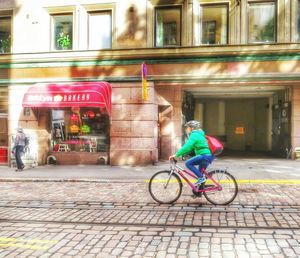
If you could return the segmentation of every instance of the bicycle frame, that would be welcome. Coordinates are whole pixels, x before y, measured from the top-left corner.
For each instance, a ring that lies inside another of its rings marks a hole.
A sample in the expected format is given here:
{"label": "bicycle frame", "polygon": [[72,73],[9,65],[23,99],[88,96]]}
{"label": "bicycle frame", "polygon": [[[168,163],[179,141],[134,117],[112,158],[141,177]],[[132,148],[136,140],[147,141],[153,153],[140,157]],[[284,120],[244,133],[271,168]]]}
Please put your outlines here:
{"label": "bicycle frame", "polygon": [[195,179],[198,177],[191,172],[181,167],[174,162],[172,162],[171,165],[171,171],[170,176],[174,173],[178,174],[181,178],[183,178],[194,191],[199,193],[213,191],[218,191],[222,190],[222,186],[218,183],[211,177],[210,177],[205,168],[202,168],[201,171],[206,177],[207,179],[211,180],[214,184],[215,185],[211,187],[207,187],[203,189],[198,189],[188,178],[185,174],[186,174]]}

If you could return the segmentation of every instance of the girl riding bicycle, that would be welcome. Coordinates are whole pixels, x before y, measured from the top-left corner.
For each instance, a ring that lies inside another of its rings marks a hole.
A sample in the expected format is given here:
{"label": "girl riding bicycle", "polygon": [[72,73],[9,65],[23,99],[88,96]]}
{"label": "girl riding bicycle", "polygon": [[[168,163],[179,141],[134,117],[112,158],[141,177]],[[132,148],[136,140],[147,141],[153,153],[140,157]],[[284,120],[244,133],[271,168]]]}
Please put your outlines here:
{"label": "girl riding bicycle", "polygon": [[[170,156],[169,159],[174,159],[172,158],[183,156],[189,153],[194,150],[196,156],[186,161],[185,165],[189,169],[195,174],[198,178],[196,182],[196,185],[204,183],[205,179],[201,171],[202,168],[206,168],[212,161],[214,158],[211,153],[207,140],[206,140],[204,131],[201,128],[200,122],[192,120],[185,124],[186,130],[186,134],[188,135],[188,139],[184,145],[178,150],[176,154]],[[199,168],[195,167],[199,164]]]}

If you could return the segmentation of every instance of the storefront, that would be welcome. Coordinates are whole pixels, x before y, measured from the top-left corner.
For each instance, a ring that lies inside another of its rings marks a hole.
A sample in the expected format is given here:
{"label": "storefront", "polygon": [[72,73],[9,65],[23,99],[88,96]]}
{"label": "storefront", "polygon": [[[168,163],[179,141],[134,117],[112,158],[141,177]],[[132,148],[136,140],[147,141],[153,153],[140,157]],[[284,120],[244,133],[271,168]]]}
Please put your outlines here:
{"label": "storefront", "polygon": [[31,109],[36,114],[46,114],[46,129],[49,133],[49,140],[47,157],[46,162],[60,164],[103,164],[109,162],[109,154],[110,142],[109,138],[111,106],[111,85],[106,82],[76,82],[78,83],[60,84],[37,84],[29,88],[24,95],[22,104],[25,114],[27,109]]}

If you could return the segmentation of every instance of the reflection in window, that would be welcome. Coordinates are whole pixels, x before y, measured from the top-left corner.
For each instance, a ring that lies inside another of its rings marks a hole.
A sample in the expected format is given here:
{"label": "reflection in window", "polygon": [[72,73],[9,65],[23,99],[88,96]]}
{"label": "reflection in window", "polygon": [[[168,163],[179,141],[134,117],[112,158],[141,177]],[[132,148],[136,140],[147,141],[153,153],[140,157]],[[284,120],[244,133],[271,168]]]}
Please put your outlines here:
{"label": "reflection in window", "polygon": [[0,53],[10,53],[11,51],[11,17],[0,17]]}
{"label": "reflection in window", "polygon": [[181,43],[181,9],[176,7],[177,8],[160,9],[156,9],[156,29],[155,44],[157,47],[168,46],[179,46]]}
{"label": "reflection in window", "polygon": [[70,13],[66,15],[55,15],[53,16],[54,36],[54,44],[55,50],[71,50],[72,48],[73,34],[73,17]]}
{"label": "reflection in window", "polygon": [[225,5],[221,5],[223,6],[201,6],[201,44],[227,44],[227,23],[228,17],[227,19],[228,13],[227,6]]}
{"label": "reflection in window", "polygon": [[269,2],[267,3],[255,3],[249,4],[249,18],[248,25],[249,23],[248,34],[249,32],[248,39],[249,43],[264,42],[275,42],[275,33],[276,35],[275,26],[275,2]]}
{"label": "reflection in window", "polygon": [[89,18],[88,39],[89,49],[98,49],[111,48],[112,36],[111,14],[111,12],[92,12],[94,13],[89,13]]}

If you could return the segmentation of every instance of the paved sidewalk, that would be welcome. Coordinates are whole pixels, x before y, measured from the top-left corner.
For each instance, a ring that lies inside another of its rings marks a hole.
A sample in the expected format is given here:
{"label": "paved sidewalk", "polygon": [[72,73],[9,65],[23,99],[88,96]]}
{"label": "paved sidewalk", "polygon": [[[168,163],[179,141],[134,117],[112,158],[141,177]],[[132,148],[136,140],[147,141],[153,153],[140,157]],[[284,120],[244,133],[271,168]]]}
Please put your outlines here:
{"label": "paved sidewalk", "polygon": [[[4,166],[0,166],[0,181],[96,181],[143,181],[149,179],[156,171],[169,169],[169,162],[159,162],[153,166],[138,167],[120,166],[86,165],[76,165],[72,166],[62,165],[48,165],[25,169],[23,172],[15,172],[14,168]],[[226,168],[239,180],[293,180],[300,183],[300,161],[282,159],[266,158],[256,158],[226,157],[215,160],[211,166],[211,169],[217,168],[222,169]],[[179,165],[184,166],[184,162],[180,162]]]}

